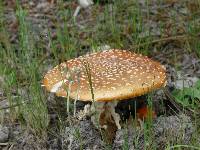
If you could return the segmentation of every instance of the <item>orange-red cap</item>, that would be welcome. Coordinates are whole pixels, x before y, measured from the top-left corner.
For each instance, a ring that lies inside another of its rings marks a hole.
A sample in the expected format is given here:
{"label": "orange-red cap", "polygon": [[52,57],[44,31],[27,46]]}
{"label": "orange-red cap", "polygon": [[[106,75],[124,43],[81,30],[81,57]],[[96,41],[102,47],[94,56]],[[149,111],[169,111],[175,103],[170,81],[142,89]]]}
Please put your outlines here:
{"label": "orange-red cap", "polygon": [[62,63],[51,70],[44,76],[43,84],[48,91],[55,92],[59,96],[67,97],[67,90],[70,89],[70,98],[76,99],[78,94],[78,99],[84,101],[92,101],[92,96],[88,77],[85,64],[86,63],[88,64],[90,72],[92,85],[94,96],[95,101],[103,101],[122,100],[142,95],[166,85],[166,79],[165,68],[158,62],[154,61],[147,57],[140,54],[133,53],[129,51],[125,50],[111,49],[112,50],[107,50],[90,54],[73,59],[67,61]]}

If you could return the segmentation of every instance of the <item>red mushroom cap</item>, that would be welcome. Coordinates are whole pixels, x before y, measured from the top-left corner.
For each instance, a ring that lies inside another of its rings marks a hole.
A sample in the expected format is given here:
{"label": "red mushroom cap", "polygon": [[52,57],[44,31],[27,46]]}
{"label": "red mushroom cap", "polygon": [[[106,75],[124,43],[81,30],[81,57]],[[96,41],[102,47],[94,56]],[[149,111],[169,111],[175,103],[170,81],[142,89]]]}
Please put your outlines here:
{"label": "red mushroom cap", "polygon": [[67,97],[67,91],[69,88],[69,84],[70,82],[70,98],[76,99],[78,93],[79,100],[86,101],[92,101],[92,96],[88,76],[86,69],[85,63],[87,63],[89,67],[92,85],[94,96],[95,101],[103,101],[122,100],[126,99],[131,98],[145,94],[155,89],[157,89],[166,85],[166,73],[165,67],[158,62],[154,61],[147,57],[140,54],[133,53],[129,51],[125,50],[111,49],[112,50],[107,50],[90,54],[73,59],[67,61],[62,63],[51,70],[46,74],[44,78],[43,83],[47,90],[51,92],[55,92],[59,96]]}

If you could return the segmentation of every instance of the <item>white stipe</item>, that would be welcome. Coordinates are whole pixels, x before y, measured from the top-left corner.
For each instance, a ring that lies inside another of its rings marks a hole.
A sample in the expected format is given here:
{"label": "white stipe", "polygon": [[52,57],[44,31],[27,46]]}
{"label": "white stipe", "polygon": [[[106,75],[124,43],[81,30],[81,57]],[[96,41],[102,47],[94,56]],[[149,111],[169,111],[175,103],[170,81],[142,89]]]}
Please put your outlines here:
{"label": "white stipe", "polygon": [[64,82],[68,81],[67,80],[63,80],[61,81],[60,81],[53,86],[51,90],[51,92],[55,93],[56,92],[57,92]]}
{"label": "white stipe", "polygon": [[79,5],[84,8],[86,8],[91,5],[93,5],[94,1],[93,3],[93,0],[78,0]]}
{"label": "white stipe", "polygon": [[78,14],[81,8],[81,6],[78,6],[75,11],[73,15],[73,16],[75,19]]}
{"label": "white stipe", "polygon": [[120,120],[120,115],[119,114],[115,112],[115,107],[117,106],[118,102],[116,101],[112,101],[114,102],[109,102],[106,104],[110,106],[110,112],[114,120],[116,125],[119,130],[121,129]]}
{"label": "white stipe", "polygon": [[79,6],[78,5],[73,15],[74,18],[76,18],[78,14],[79,13],[81,8],[86,8],[90,6],[91,5],[93,5],[93,1],[91,0],[78,0]]}

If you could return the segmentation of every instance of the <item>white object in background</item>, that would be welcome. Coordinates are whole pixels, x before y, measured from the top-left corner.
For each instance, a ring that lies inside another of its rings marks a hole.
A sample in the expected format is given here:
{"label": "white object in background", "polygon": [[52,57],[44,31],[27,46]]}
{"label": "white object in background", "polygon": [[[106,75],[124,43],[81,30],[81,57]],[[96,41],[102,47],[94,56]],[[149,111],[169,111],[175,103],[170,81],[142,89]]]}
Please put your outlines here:
{"label": "white object in background", "polygon": [[109,45],[105,45],[107,44],[99,46],[95,49],[98,51],[102,51],[111,49],[111,46]]}
{"label": "white object in background", "polygon": [[93,1],[91,0],[78,0],[79,5],[76,9],[73,15],[73,16],[75,19],[78,14],[81,8],[86,8],[93,4]]}
{"label": "white object in background", "polygon": [[196,77],[183,77],[179,79],[174,82],[175,87],[178,89],[188,88],[194,86],[194,84],[200,79]]}
{"label": "white object in background", "polygon": [[93,4],[93,0],[78,0],[79,5],[83,8],[87,8],[89,6]]}

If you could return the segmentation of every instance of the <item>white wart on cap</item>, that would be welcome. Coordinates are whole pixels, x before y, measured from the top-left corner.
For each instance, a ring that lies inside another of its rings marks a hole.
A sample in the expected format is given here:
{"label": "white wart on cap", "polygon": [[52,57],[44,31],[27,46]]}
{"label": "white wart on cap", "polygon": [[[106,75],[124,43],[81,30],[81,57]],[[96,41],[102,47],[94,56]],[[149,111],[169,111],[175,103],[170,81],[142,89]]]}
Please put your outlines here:
{"label": "white wart on cap", "polygon": [[166,71],[164,67],[158,62],[154,61],[147,57],[126,50],[110,49],[112,50],[107,50],[90,54],[73,59],[66,62],[62,63],[51,70],[46,74],[44,78],[43,83],[47,90],[51,92],[55,92],[59,96],[67,97],[67,90],[69,87],[69,82],[71,87],[70,94],[70,98],[76,99],[78,91],[79,100],[86,101],[92,101],[92,97],[89,83],[88,76],[86,72],[86,68],[83,62],[87,62],[90,68],[90,72],[93,90],[94,96],[95,101],[104,101],[121,100],[131,98],[142,95],[166,85]]}

